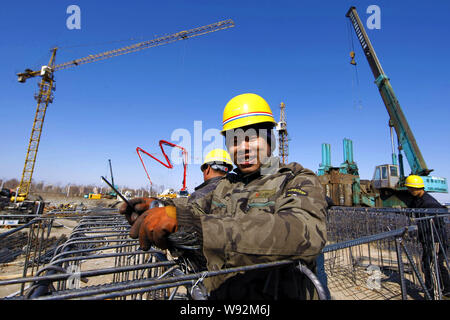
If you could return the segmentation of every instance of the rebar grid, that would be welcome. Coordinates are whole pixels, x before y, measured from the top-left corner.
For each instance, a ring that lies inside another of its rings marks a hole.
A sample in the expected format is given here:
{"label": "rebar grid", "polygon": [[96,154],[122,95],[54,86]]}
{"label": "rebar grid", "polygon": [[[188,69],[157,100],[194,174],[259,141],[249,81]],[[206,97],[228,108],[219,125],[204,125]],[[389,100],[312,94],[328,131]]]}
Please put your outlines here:
{"label": "rebar grid", "polygon": [[[111,210],[97,210],[83,213],[63,212],[35,219],[29,230],[29,238],[42,239],[32,246],[28,246],[23,277],[0,281],[0,286],[20,284],[22,289],[12,298],[48,300],[69,299],[121,299],[125,300],[158,299],[170,300],[177,299],[206,299],[206,293],[202,285],[203,278],[225,273],[277,267],[294,263],[289,260],[210,272],[196,272],[187,259],[172,257],[168,251],[162,251],[155,248],[145,252],[139,249],[139,242],[128,235],[130,227],[124,217]],[[431,218],[415,218],[420,212],[416,210],[395,209],[372,209],[333,207],[328,214],[328,237],[330,242],[323,250],[325,257],[325,268],[331,293],[334,299],[421,299],[430,298],[423,286],[423,271],[420,266],[421,245],[417,238],[417,222],[422,219],[432,220],[433,215],[442,214],[448,227],[448,210],[427,211]],[[46,254],[41,243],[49,236],[53,223],[61,217],[75,219],[77,224],[66,241],[52,250],[52,259],[42,259]]]}
{"label": "rebar grid", "polygon": [[[328,284],[332,296],[337,299],[365,299],[378,300],[401,299],[430,299],[423,282],[425,276],[421,259],[424,241],[419,239],[419,230],[428,234],[431,230],[423,230],[419,220],[435,221],[442,218],[445,223],[445,233],[446,239],[441,239],[448,257],[449,226],[449,209],[411,209],[334,207],[329,210],[327,218],[327,230],[329,245],[324,248],[325,256],[325,269],[328,276]],[[404,234],[399,237],[400,233],[395,236],[396,230],[406,230]],[[432,235],[436,237],[442,236],[435,230]]]}

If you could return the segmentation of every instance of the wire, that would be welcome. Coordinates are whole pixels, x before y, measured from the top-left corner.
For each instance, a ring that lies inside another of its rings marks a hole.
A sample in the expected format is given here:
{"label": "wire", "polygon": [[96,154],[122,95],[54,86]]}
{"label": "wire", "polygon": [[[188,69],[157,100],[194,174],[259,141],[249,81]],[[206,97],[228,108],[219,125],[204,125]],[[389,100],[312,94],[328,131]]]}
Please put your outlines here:
{"label": "wire", "polygon": [[70,49],[83,47],[96,46],[111,44],[119,43],[123,42],[134,41],[139,41],[144,40],[144,37],[142,35],[141,37],[125,39],[121,40],[113,40],[105,42],[101,42],[91,43],[82,44],[67,46],[63,46],[57,48],[61,49]]}
{"label": "wire", "polygon": [[[355,70],[352,76],[352,85],[353,105],[354,107],[361,110],[362,108],[362,101],[360,97],[359,79],[358,68],[356,63],[352,66],[354,66],[354,70]],[[354,53],[355,52],[354,47],[354,43],[352,34],[352,30],[353,26],[352,26],[350,21],[348,19],[347,24],[347,29],[349,45],[350,51]]]}

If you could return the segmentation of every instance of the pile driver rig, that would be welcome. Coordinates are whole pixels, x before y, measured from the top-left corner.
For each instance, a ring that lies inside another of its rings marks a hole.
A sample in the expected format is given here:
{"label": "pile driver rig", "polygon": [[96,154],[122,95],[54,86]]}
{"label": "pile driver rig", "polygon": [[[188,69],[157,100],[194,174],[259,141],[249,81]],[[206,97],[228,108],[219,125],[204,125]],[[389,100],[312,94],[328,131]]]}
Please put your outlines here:
{"label": "pile driver rig", "polygon": [[[372,180],[360,180],[357,166],[353,159],[353,141],[344,138],[344,162],[338,167],[332,168],[330,158],[330,145],[322,144],[322,162],[319,169],[318,174],[329,195],[336,204],[348,206],[393,207],[407,207],[410,197],[404,184],[406,178],[403,158],[404,154],[411,170],[411,174],[421,176],[424,182],[426,192],[448,193],[447,178],[430,175],[433,170],[428,168],[414,136],[388,78],[384,71],[361,21],[355,7],[350,7],[346,14],[354,30],[374,77],[378,89],[389,116],[389,126],[391,135],[392,163],[379,165],[376,166]],[[356,66],[354,50],[350,52],[352,66]],[[395,152],[394,139],[394,130],[397,137],[398,154]]]}

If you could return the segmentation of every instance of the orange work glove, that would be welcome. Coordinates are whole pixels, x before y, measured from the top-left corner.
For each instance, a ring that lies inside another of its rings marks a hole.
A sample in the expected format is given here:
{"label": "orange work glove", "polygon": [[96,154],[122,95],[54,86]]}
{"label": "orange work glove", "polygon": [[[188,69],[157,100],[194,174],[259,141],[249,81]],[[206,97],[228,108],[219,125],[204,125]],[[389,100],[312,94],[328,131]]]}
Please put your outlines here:
{"label": "orange work glove", "polygon": [[134,225],[133,224],[139,216],[149,209],[150,205],[155,199],[156,198],[148,198],[141,197],[137,198],[132,198],[129,202],[131,206],[130,207],[127,203],[123,203],[120,207],[119,210],[120,214],[124,214],[126,218],[130,225]]}
{"label": "orange work glove", "polygon": [[176,216],[176,208],[173,206],[167,206],[165,207],[158,207],[150,209],[145,212],[135,221],[130,230],[130,236],[135,239],[139,237],[140,246],[142,250],[148,250],[152,244],[153,244],[162,249],[168,249],[167,236],[172,233],[178,230],[178,224]]}

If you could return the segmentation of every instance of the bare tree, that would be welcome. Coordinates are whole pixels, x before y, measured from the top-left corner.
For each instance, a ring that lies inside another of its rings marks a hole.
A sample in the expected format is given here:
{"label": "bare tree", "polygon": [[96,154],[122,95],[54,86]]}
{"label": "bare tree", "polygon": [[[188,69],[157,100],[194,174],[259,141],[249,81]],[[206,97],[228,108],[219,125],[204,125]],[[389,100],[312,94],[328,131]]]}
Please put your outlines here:
{"label": "bare tree", "polygon": [[14,179],[10,179],[6,181],[5,180],[4,187],[5,188],[13,189],[15,190],[19,185],[19,181],[17,179],[13,178]]}

